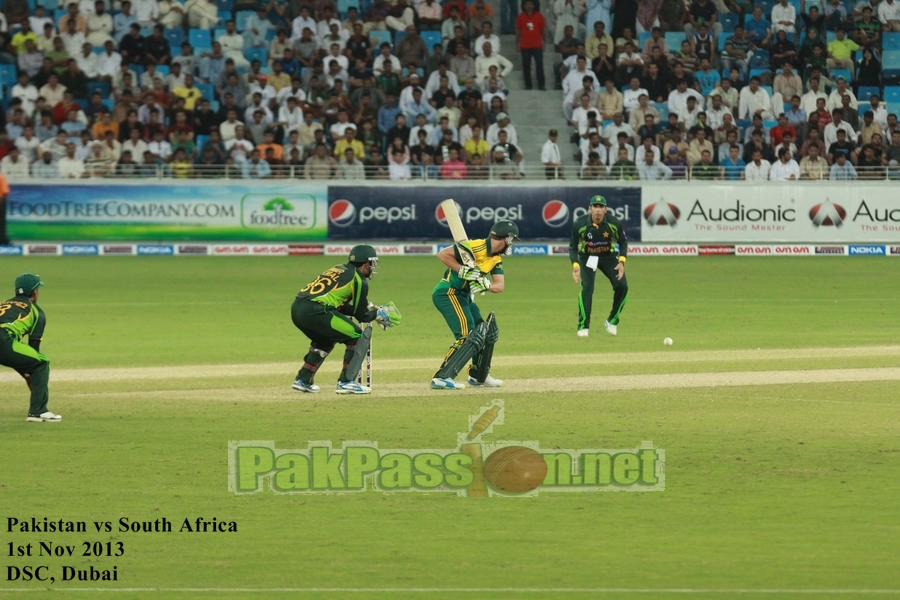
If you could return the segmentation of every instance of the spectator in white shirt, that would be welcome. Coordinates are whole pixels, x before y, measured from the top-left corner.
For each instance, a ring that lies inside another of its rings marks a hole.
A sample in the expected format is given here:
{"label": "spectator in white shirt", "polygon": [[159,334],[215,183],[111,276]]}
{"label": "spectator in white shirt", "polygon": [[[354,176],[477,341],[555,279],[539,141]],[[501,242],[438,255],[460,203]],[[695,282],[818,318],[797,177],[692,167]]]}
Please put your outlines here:
{"label": "spectator in white shirt", "polygon": [[626,135],[628,143],[633,146],[636,134],[629,124],[624,122],[624,115],[620,112],[616,112],[613,117],[613,122],[604,126],[602,136],[606,142],[611,145],[615,145],[619,133],[623,131]]}
{"label": "spectator in white shirt", "polygon": [[30,177],[29,163],[26,159],[22,157],[18,148],[14,146],[10,150],[7,156],[0,161],[0,172],[9,179],[26,179]]}
{"label": "spectator in white shirt", "polygon": [[793,5],[789,4],[788,0],[781,0],[780,4],[776,4],[773,8],[771,14],[772,31],[774,35],[779,31],[784,31],[789,34],[796,34],[796,11]]}
{"label": "spectator in white shirt", "polygon": [[842,119],[842,112],[839,108],[832,111],[832,122],[825,126],[823,133],[823,139],[826,149],[829,149],[833,143],[837,142],[837,132],[841,130],[845,131],[847,135],[847,140],[857,144],[857,134],[850,125]]}
{"label": "spectator in white shirt", "polygon": [[513,69],[512,63],[507,59],[494,51],[491,43],[485,43],[483,55],[477,57],[475,61],[476,77],[476,81],[483,81],[485,77],[489,76],[489,67],[493,65],[497,67],[500,71],[499,75],[503,78],[507,77]]}
{"label": "spectator in white shirt", "polygon": [[769,161],[762,159],[762,153],[760,149],[755,149],[752,154],[752,161],[745,166],[745,180],[750,181],[764,181],[769,179],[769,175],[771,164]]}
{"label": "spectator in white shirt", "polygon": [[23,135],[14,140],[15,147],[20,151],[22,158],[28,162],[34,162],[37,158],[36,148],[40,145],[40,140],[34,135],[32,125],[26,125],[23,129]]}
{"label": "spectator in white shirt", "polygon": [[121,70],[122,61],[122,57],[115,49],[115,43],[111,40],[107,40],[104,44],[104,51],[97,56],[97,69],[98,77],[110,83],[116,77]]}
{"label": "spectator in white shirt", "polygon": [[546,179],[553,179],[562,178],[563,166],[560,151],[557,144],[558,132],[556,129],[551,129],[548,135],[548,139],[542,147],[541,160],[545,167]]}
{"label": "spectator in white shirt", "polygon": [[638,147],[635,153],[635,164],[639,167],[649,164],[648,157],[655,160],[656,163],[662,164],[662,156],[660,148],[655,145],[655,140],[650,136],[645,136],[640,147]]}
{"label": "spectator in white shirt", "polygon": [[582,56],[577,56],[575,68],[568,72],[562,82],[563,92],[564,98],[568,98],[579,90],[583,88],[585,77],[591,77],[593,81],[592,85],[593,91],[599,91],[601,85],[594,72],[587,67],[586,57]]}
{"label": "spectator in white shirt", "polygon": [[769,177],[771,181],[776,181],[799,180],[801,176],[799,166],[793,158],[789,149],[782,147],[778,149],[778,159],[770,168],[770,172]]}
{"label": "spectator in white shirt", "polygon": [[82,178],[85,170],[83,160],[76,158],[76,146],[72,143],[68,143],[66,147],[66,156],[58,161],[58,165],[60,176],[64,178]]}
{"label": "spectator in white shirt", "polygon": [[[638,172],[640,180],[667,180],[671,179],[673,173],[671,168],[659,161],[658,157],[652,152],[645,153],[646,161],[642,164],[636,160],[638,167]],[[654,150],[658,152],[658,148],[654,146]],[[637,151],[640,152],[642,148]]]}
{"label": "spectator in white shirt", "polygon": [[683,110],[687,108],[687,98],[691,96],[696,98],[698,106],[702,109],[703,105],[703,98],[701,94],[695,90],[687,87],[687,81],[684,79],[679,79],[676,89],[669,94],[667,102],[669,113],[680,114]]}
{"label": "spectator in white shirt", "polygon": [[896,32],[900,31],[900,4],[895,0],[883,0],[878,6],[878,19],[882,25],[884,30]]}
{"label": "spectator in white shirt", "polygon": [[157,0],[132,0],[132,10],[138,22],[142,28],[147,27],[152,27],[156,22],[159,16],[159,10]]}
{"label": "spectator in white shirt", "polygon": [[492,30],[492,24],[489,20],[482,23],[482,35],[475,39],[474,45],[473,45],[476,57],[484,54],[483,46],[485,42],[491,43],[493,51],[498,53],[501,52],[500,39]]}
{"label": "spectator in white shirt", "polygon": [[39,95],[37,88],[30,82],[28,74],[23,71],[18,74],[18,84],[12,87],[10,94],[10,98],[17,98],[21,100],[21,107],[25,113],[30,115],[34,110],[36,101]]}
{"label": "spectator in white shirt", "polygon": [[768,92],[760,87],[760,78],[757,76],[752,76],[748,86],[741,90],[739,104],[739,119],[751,120],[754,115],[759,114],[763,120],[771,120],[775,119],[772,113],[771,100]]}
{"label": "spectator in white shirt", "polygon": [[854,109],[858,110],[858,102],[852,90],[847,84],[845,77],[838,77],[836,89],[832,91],[828,98],[826,105],[826,109],[830,111],[834,110],[836,108],[842,108],[843,105],[842,96],[850,96],[850,107]]}

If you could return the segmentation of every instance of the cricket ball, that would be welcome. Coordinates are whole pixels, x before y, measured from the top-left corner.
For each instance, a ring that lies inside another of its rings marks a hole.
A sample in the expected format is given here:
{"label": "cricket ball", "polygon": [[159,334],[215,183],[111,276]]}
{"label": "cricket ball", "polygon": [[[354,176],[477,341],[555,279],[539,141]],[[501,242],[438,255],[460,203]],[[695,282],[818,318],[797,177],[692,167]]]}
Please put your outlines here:
{"label": "cricket ball", "polygon": [[664,345],[669,346],[673,345],[673,341],[672,338],[668,338],[668,337],[663,340]]}
{"label": "cricket ball", "polygon": [[526,447],[516,446],[510,446],[495,451],[488,456],[483,467],[485,479],[492,487],[499,491],[509,493],[523,493],[533,490],[542,484],[547,474],[547,465],[542,455],[534,450]]}

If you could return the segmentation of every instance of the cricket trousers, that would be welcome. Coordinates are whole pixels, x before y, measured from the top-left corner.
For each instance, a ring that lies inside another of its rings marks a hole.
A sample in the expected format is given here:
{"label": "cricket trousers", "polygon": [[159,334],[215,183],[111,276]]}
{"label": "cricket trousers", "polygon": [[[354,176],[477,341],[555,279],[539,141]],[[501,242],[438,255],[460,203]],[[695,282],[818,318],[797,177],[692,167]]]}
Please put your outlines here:
{"label": "cricket trousers", "polygon": [[[433,290],[432,299],[435,306],[444,318],[456,340],[444,358],[441,368],[460,347],[471,330],[476,327],[484,321],[479,308],[471,298],[469,292],[461,292],[450,286],[448,282],[441,280]],[[469,373],[473,377],[480,353],[475,355]]]}
{"label": "cricket trousers", "polygon": [[[597,270],[607,277],[612,286],[614,294],[612,308],[607,320],[610,324],[618,325],[621,312],[627,300],[628,290],[627,280],[625,276],[618,280],[616,268],[618,261],[617,257],[613,256],[609,258],[600,258]],[[585,265],[588,256],[579,256],[581,284],[581,290],[578,301],[579,316],[578,329],[589,329],[591,320],[592,304],[596,272]]]}
{"label": "cricket trousers", "polygon": [[338,381],[347,382],[346,369],[354,354],[356,343],[362,332],[360,327],[348,317],[335,309],[314,301],[295,299],[290,310],[293,324],[310,339],[311,344],[303,365],[298,373],[297,378],[308,384],[313,383],[315,375],[327,356],[338,342],[346,345],[343,360],[343,367]]}
{"label": "cricket trousers", "polygon": [[543,52],[541,48],[536,48],[528,49],[522,48],[521,55],[523,72],[526,89],[532,89],[531,63],[534,59],[538,86],[542,88],[545,87],[545,79],[543,59]]}
{"label": "cricket trousers", "polygon": [[29,414],[38,415],[48,411],[48,385],[50,368],[48,359],[43,355],[27,344],[17,341],[4,330],[0,330],[0,364],[12,368],[21,374],[30,376],[28,380],[31,390]]}

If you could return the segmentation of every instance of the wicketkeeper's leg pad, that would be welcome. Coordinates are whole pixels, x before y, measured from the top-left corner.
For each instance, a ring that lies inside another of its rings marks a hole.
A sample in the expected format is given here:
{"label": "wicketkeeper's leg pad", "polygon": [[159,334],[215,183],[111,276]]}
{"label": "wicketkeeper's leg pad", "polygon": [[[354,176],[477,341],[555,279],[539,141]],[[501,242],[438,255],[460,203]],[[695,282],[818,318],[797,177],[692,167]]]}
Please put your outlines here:
{"label": "wicketkeeper's leg pad", "polygon": [[314,344],[310,345],[309,351],[305,357],[303,366],[298,373],[297,378],[309,383],[313,382],[316,373],[326,358],[333,349],[335,344]]}
{"label": "wicketkeeper's leg pad", "polygon": [[344,356],[344,367],[340,377],[341,382],[355,381],[361,369],[371,343],[372,327],[367,327],[362,330],[360,337],[354,345],[348,344]]}
{"label": "wicketkeeper's leg pad", "polygon": [[441,367],[435,375],[436,378],[447,379],[455,378],[458,373],[464,368],[472,358],[481,351],[484,346],[488,330],[488,326],[487,322],[483,322],[470,331],[466,338],[459,340],[452,346]]}

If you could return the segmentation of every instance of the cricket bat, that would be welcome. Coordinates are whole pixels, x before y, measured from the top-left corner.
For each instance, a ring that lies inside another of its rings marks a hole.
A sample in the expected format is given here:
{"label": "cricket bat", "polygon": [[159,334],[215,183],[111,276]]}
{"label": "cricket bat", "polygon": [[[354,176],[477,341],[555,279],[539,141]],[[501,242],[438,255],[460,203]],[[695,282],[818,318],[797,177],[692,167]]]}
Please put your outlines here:
{"label": "cricket bat", "polygon": [[471,248],[468,237],[456,207],[454,199],[447,199],[440,204],[449,227],[454,241],[459,251],[463,264],[468,267],[475,267],[475,260]]}

